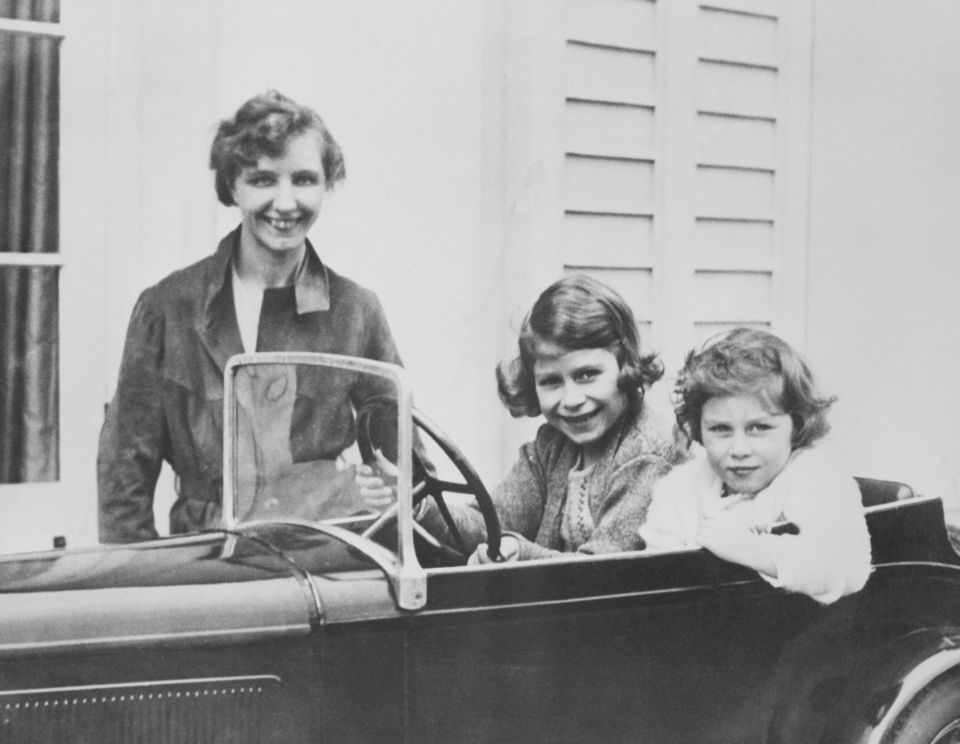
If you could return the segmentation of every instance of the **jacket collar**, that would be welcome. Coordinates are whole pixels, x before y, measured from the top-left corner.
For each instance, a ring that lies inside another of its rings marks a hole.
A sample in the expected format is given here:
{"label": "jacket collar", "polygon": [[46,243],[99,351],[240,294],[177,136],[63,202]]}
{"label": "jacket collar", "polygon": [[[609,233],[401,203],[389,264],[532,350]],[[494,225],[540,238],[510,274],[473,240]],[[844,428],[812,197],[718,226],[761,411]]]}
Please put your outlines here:
{"label": "jacket collar", "polygon": [[[208,272],[204,296],[202,322],[199,331],[206,347],[222,370],[229,357],[241,351],[242,347],[229,288],[231,280],[231,262],[239,246],[241,226],[238,226],[221,240],[212,258]],[[293,281],[298,314],[330,310],[329,276],[327,268],[320,260],[311,243],[306,241],[306,260]]]}
{"label": "jacket collar", "polygon": [[[325,311],[330,309],[329,281],[328,270],[319,258],[309,238],[306,242],[306,260],[295,278],[294,285],[298,313]],[[208,327],[215,318],[212,309],[223,292],[230,279],[231,260],[239,247],[241,226],[238,226],[221,240],[213,257],[204,301],[204,317]]]}

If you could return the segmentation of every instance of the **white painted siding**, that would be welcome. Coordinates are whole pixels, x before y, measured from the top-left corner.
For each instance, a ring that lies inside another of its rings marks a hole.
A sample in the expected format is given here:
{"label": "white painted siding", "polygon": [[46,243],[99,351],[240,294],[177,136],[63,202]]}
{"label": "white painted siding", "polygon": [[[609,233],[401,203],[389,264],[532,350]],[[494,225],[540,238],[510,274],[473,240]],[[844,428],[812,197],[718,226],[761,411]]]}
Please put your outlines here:
{"label": "white painted siding", "polygon": [[768,327],[803,343],[806,242],[805,200],[790,198],[806,190],[809,162],[798,154],[807,148],[810,53],[810,2],[652,2],[648,0],[593,0],[567,2],[564,92],[564,271],[591,273],[623,290],[670,366],[679,363],[685,350],[716,332],[737,325]]}

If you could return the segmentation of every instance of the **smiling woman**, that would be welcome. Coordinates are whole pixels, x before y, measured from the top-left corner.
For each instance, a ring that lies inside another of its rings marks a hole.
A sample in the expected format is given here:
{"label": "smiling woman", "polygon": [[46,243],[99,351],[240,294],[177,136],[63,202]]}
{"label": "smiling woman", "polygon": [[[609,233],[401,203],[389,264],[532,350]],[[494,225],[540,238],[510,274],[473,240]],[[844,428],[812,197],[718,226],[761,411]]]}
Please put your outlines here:
{"label": "smiling woman", "polygon": [[269,284],[282,284],[286,278],[280,270],[288,262],[302,259],[307,232],[319,215],[326,183],[321,161],[321,144],[313,134],[302,134],[290,140],[285,153],[276,158],[263,156],[254,164],[243,168],[233,187],[233,198],[242,215],[241,249],[237,263],[238,273],[248,276],[262,274]]}
{"label": "smiling woman", "polygon": [[[400,359],[377,295],[334,272],[322,262],[306,234],[318,217],[325,193],[346,176],[342,152],[317,112],[273,91],[252,98],[220,125],[211,148],[210,165],[214,171],[217,196],[224,205],[238,207],[242,220],[211,256],[174,273],[141,294],[130,320],[116,393],[108,409],[99,444],[98,469],[101,541],[126,542],[157,537],[153,514],[154,491],[162,462],[169,462],[178,478],[178,494],[170,515],[170,532],[180,533],[219,526],[221,518],[223,371],[230,356],[246,351],[309,351],[341,354],[400,364]],[[355,486],[354,471],[337,456],[355,439],[353,409],[382,392],[374,383],[344,384],[325,397],[322,411],[308,411],[306,401],[290,399],[286,428],[270,439],[272,462],[289,470],[337,470],[346,489]],[[303,431],[304,422],[312,418],[314,430]]]}

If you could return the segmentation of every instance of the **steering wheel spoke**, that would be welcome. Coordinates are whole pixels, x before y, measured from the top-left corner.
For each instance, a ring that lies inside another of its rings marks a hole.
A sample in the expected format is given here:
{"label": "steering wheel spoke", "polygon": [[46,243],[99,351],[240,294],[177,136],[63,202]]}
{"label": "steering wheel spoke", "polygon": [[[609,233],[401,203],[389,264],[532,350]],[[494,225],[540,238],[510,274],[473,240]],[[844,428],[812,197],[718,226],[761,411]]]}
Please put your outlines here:
{"label": "steering wheel spoke", "polygon": [[[416,437],[413,454],[415,483],[413,487],[413,506],[428,498],[432,498],[456,546],[445,545],[416,521],[413,528],[428,544],[445,552],[455,551],[464,562],[469,556],[469,551],[444,494],[463,494],[472,496],[478,506],[485,524],[488,553],[492,558],[499,555],[501,535],[499,520],[492,500],[476,471],[448,436],[426,416],[414,408],[413,419],[416,433],[431,440],[454,467],[462,478],[462,482],[445,480],[434,475],[432,466],[425,458],[422,437]],[[364,403],[357,414],[358,432],[358,446],[366,462],[375,450],[382,450],[375,437],[376,432],[390,428],[381,425],[377,416],[382,416],[392,409],[395,423],[396,402],[387,397],[379,396]],[[363,531],[364,538],[375,534],[396,517],[399,507],[394,503]]]}

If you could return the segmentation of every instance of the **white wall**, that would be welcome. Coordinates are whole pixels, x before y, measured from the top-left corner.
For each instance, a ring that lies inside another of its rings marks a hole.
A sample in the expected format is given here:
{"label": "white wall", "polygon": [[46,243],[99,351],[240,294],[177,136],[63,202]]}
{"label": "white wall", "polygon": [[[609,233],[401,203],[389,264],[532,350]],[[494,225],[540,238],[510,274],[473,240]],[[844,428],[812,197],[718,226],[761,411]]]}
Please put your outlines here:
{"label": "white wall", "polygon": [[955,378],[960,367],[960,249],[960,86],[956,85],[960,62],[960,5],[953,0],[926,0],[919,8],[888,0],[819,0],[815,5],[808,350],[814,363],[840,398],[834,417],[836,436],[845,440],[858,473],[904,480],[926,493],[947,498],[954,522],[960,520],[960,385]]}

